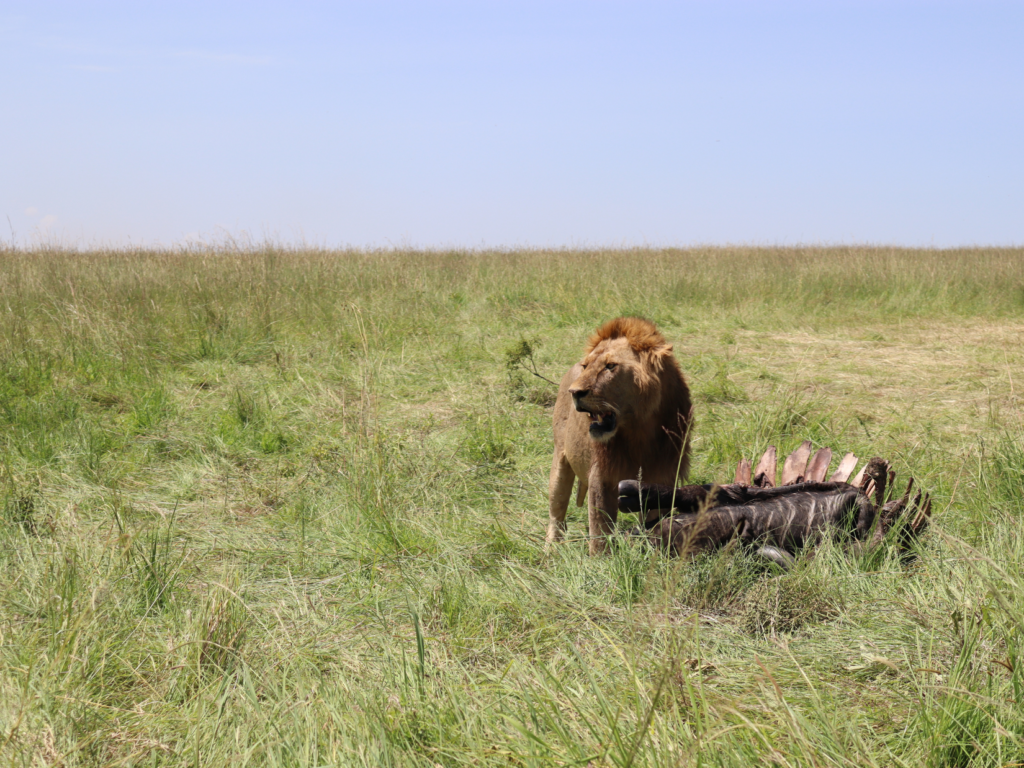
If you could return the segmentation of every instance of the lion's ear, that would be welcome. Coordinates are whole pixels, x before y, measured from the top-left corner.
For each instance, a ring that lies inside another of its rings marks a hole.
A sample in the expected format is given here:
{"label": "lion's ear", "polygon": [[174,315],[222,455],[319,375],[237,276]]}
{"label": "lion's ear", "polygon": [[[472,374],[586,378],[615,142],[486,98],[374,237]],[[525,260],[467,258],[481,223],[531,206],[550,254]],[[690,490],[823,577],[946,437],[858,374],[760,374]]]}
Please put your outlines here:
{"label": "lion's ear", "polygon": [[648,354],[652,363],[659,368],[665,359],[672,356],[673,348],[672,344],[661,344],[650,350]]}
{"label": "lion's ear", "polygon": [[665,360],[672,358],[672,344],[658,344],[657,346],[640,353],[640,359],[643,360],[643,366],[653,372],[660,372],[665,366]]}

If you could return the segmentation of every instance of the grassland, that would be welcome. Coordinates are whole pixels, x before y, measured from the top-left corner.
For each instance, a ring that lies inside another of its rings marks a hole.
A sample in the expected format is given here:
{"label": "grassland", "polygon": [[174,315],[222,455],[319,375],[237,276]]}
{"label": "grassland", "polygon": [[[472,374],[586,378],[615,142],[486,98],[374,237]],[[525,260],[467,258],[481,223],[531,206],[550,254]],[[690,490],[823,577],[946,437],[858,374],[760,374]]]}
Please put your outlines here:
{"label": "grassland", "polygon": [[[448,252],[329,252],[268,249],[155,252],[0,251],[0,760],[10,766],[486,766],[1016,765],[1024,757],[1024,250],[1003,249],[927,251],[874,248]],[[733,549],[683,563],[622,543],[604,558],[585,557],[585,515],[572,507],[569,543],[544,551],[552,387],[524,368],[557,380],[597,323],[619,314],[641,314],[657,322],[671,341],[697,398],[694,481],[727,480],[736,461],[774,443],[787,452],[801,440],[891,459],[902,477],[912,474],[937,497],[935,522],[910,565],[887,555],[857,559],[830,548],[783,575]]]}

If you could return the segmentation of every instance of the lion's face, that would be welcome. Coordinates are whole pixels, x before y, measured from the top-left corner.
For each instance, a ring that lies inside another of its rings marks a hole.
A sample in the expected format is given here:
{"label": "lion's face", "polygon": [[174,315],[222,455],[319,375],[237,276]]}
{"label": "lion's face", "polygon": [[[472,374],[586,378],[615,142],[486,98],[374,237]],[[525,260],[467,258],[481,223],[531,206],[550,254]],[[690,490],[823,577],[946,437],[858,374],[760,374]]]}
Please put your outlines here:
{"label": "lion's face", "polygon": [[643,367],[643,363],[626,338],[602,340],[579,364],[584,368],[569,390],[576,411],[588,414],[590,419],[589,434],[595,441],[606,442],[616,434],[623,423],[628,423],[636,417],[639,411],[652,411],[649,388],[640,387],[642,383],[649,383],[650,377]]}

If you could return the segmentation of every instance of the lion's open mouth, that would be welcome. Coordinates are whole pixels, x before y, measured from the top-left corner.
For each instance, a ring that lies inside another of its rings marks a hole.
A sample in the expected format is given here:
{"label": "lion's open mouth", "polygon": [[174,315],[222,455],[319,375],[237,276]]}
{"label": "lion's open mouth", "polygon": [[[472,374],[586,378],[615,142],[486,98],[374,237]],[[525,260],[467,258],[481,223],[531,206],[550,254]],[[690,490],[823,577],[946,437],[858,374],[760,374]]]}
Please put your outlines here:
{"label": "lion's open mouth", "polygon": [[601,413],[591,412],[588,415],[590,419],[589,431],[592,438],[597,439],[607,438],[617,429],[617,418],[614,412]]}

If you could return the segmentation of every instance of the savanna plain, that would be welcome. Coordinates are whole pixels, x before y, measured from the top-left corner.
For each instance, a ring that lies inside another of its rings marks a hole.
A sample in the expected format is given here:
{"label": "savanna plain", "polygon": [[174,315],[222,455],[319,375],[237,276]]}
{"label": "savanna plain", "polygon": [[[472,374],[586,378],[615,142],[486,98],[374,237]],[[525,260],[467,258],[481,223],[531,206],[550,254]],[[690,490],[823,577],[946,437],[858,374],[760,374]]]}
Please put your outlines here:
{"label": "savanna plain", "polygon": [[[1010,766],[1024,761],[1024,249],[911,250],[876,247],[452,251],[334,251],[268,247],[153,250],[0,249],[0,761],[9,766]],[[935,498],[932,524],[908,559],[890,551],[855,556],[830,542],[786,573],[733,546],[692,560],[675,560],[618,536],[605,557],[586,556],[586,510],[570,506],[568,541],[545,548],[553,384],[576,359],[595,326],[617,315],[647,316],[670,340],[696,400],[692,482],[729,481],[737,461],[776,445],[783,456],[802,442],[891,460],[902,482],[911,476]]]}

